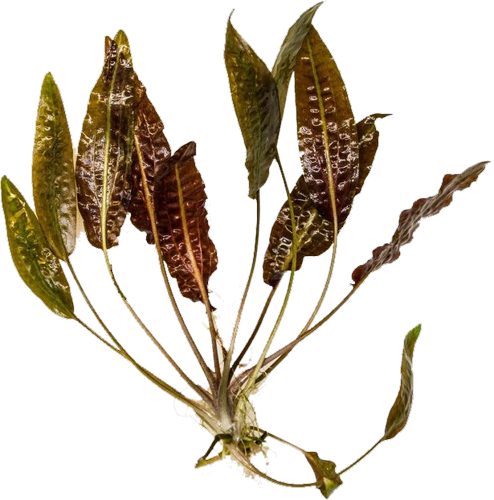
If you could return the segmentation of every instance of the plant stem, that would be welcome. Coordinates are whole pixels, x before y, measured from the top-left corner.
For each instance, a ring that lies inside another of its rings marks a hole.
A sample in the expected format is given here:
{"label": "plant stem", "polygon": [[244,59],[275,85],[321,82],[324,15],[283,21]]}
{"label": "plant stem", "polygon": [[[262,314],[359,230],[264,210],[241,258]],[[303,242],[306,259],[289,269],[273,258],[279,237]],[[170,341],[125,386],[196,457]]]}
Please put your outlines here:
{"label": "plant stem", "polygon": [[345,468],[345,469],[338,473],[338,475],[341,475],[356,465],[362,460],[376,448],[384,439],[385,438],[382,438],[373,446],[363,455],[349,466]]}
{"label": "plant stem", "polygon": [[[177,166],[175,166],[175,172],[180,209],[183,234],[187,250],[195,278],[201,293],[202,300],[205,306],[208,319],[212,343],[215,371],[217,380],[220,381],[221,373],[218,354],[218,343],[220,342],[219,335],[216,328],[208,295],[206,288],[204,284],[202,274],[199,269],[192,246],[188,229],[182,188],[181,183],[180,174]],[[211,389],[216,393],[216,388],[214,387]]]}
{"label": "plant stem", "polygon": [[259,432],[263,434],[266,434],[267,437],[270,437],[299,451],[305,454],[305,450],[277,436],[276,436],[269,432],[264,430],[257,427],[250,426],[250,428]]}
{"label": "plant stem", "polygon": [[145,173],[141,147],[138,139],[134,133],[134,139],[138,160],[145,199],[153,236],[158,256],[161,272],[167,291],[170,300],[175,313],[182,329],[209,383],[211,390],[213,390],[214,382],[211,372],[195,343],[184,321],[173,294],[164,264],[163,259],[163,254],[159,242],[159,236],[155,214],[154,205],[149,189]]}
{"label": "plant stem", "polygon": [[206,412],[205,408],[201,408],[198,402],[185,396],[176,389],[139,364],[123,347],[118,341],[112,333],[111,337],[119,349],[117,349],[99,335],[81,319],[77,315],[74,319],[87,330],[118,354],[124,358],[136,368],[140,373],[163,391],[182,403],[188,406],[203,418],[209,419],[212,417]]}
{"label": "plant stem", "polygon": [[[277,351],[265,359],[263,367],[274,361],[273,365],[268,368],[262,376],[266,376],[272,372],[286,357],[291,351],[298,344],[321,326],[327,321],[348,301],[361,285],[359,282],[347,295],[333,310],[313,327],[304,333],[300,335],[294,340]],[[237,382],[241,386],[252,372],[253,368],[247,370],[238,377]],[[260,376],[256,382],[257,384],[260,380]]]}
{"label": "plant stem", "polygon": [[261,314],[254,330],[243,349],[233,364],[230,371],[229,382],[234,374],[236,369],[239,365],[250,347],[256,336],[261,326],[268,309],[276,291],[281,280],[276,283],[276,284],[272,289],[264,306],[263,310]]}
{"label": "plant stem", "polygon": [[250,271],[245,289],[242,297],[235,324],[229,349],[224,363],[219,392],[220,412],[222,414],[226,414],[228,405],[227,398],[227,394],[228,384],[235,369],[235,366],[230,369],[231,362],[234,350],[235,343],[242,314],[245,304],[253,275],[255,268],[257,258],[259,238],[260,228],[260,191],[258,191],[256,195],[256,230],[253,257]]}
{"label": "plant stem", "polygon": [[295,484],[283,482],[273,478],[267,475],[256,468],[235,446],[230,446],[229,449],[231,455],[246,468],[250,471],[259,476],[269,481],[278,485],[294,488],[304,488],[317,486],[316,482],[311,483]]}
{"label": "plant stem", "polygon": [[[67,264],[72,275],[80,291],[88,306],[99,323],[105,331],[110,337],[120,350],[117,349],[102,338],[83,323],[77,317],[77,321],[81,324],[103,342],[109,346],[114,350],[125,357],[137,366],[137,364],[118,341],[108,328],[96,311],[83,288],[68,257],[67,258]],[[185,375],[185,379],[191,388],[200,396],[206,400],[211,401],[210,396],[206,391],[192,381]],[[160,381],[164,384],[166,382]]]}
{"label": "plant stem", "polygon": [[243,392],[247,395],[249,391],[254,384],[268,352],[277,331],[281,322],[286,309],[292,288],[296,268],[297,254],[297,249],[296,228],[294,211],[291,196],[278,153],[276,150],[275,157],[278,164],[287,196],[289,205],[292,228],[292,248],[293,256],[291,264],[291,270],[289,283],[283,304],[280,312],[274,327],[267,342],[260,358],[245,386]]}

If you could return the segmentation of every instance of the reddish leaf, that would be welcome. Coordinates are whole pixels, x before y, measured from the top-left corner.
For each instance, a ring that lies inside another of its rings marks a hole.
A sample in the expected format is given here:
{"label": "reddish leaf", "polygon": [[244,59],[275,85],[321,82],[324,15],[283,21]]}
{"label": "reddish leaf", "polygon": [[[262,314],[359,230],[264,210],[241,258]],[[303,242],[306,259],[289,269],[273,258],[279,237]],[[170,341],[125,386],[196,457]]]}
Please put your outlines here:
{"label": "reddish leaf", "polygon": [[372,258],[364,264],[356,268],[351,276],[354,281],[354,286],[360,284],[368,275],[381,267],[385,264],[394,262],[400,257],[400,247],[412,241],[414,232],[417,228],[422,218],[435,215],[452,202],[452,197],[455,191],[459,191],[467,188],[475,181],[485,168],[486,162],[482,162],[471,167],[460,174],[454,175],[449,174],[444,177],[442,185],[437,195],[427,198],[417,200],[410,209],[403,211],[400,216],[398,228],[394,234],[391,242],[375,249]]}
{"label": "reddish leaf", "polygon": [[305,180],[310,191],[312,199],[321,215],[332,221],[329,168],[332,176],[335,193],[338,223],[344,222],[349,212],[357,188],[359,175],[357,129],[344,84],[334,59],[314,28],[312,26],[300,51],[295,69],[295,87],[297,114],[298,137]]}
{"label": "reddish leaf", "polygon": [[208,234],[209,228],[205,203],[207,198],[203,181],[195,165],[196,144],[191,142],[181,148],[161,166],[156,174],[154,192],[154,202],[161,249],[171,275],[176,278],[182,295],[194,301],[202,300],[201,285],[207,290],[208,280],[217,267],[217,255],[215,247]]}
{"label": "reddish leaf", "polygon": [[163,132],[164,126],[154,107],[144,92],[136,111],[135,122],[135,147],[132,170],[132,193],[129,208],[132,222],[136,228],[147,233],[147,243],[154,243],[148,209],[146,204],[141,171],[139,161],[141,160],[145,175],[148,189],[152,197],[154,193],[154,180],[156,174],[164,165],[171,153],[169,144]]}

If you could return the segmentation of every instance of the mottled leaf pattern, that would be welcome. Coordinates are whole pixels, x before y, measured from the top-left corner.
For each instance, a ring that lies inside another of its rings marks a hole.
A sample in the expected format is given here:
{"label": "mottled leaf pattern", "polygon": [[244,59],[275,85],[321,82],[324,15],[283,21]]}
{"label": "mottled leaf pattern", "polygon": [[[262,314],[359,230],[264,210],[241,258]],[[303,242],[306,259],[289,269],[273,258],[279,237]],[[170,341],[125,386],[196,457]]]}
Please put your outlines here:
{"label": "mottled leaf pattern", "polygon": [[401,384],[399,392],[394,404],[390,411],[387,421],[383,440],[391,439],[403,430],[407,422],[411,409],[413,396],[413,379],[412,362],[415,344],[419,336],[421,329],[420,324],[408,333],[405,339],[402,358],[401,373]]}
{"label": "mottled leaf pattern", "polygon": [[357,132],[359,144],[359,178],[356,186],[355,195],[359,194],[361,191],[364,183],[372,167],[375,155],[378,148],[379,140],[379,132],[376,127],[375,124],[376,119],[391,116],[387,114],[374,114],[369,116],[357,123]]}
{"label": "mottled leaf pattern", "polygon": [[320,459],[316,452],[304,452],[305,456],[312,468],[316,477],[316,486],[321,492],[326,499],[343,483],[339,476],[335,471],[335,463],[333,462]]}
{"label": "mottled leaf pattern", "polygon": [[139,162],[141,158],[146,179],[147,187],[151,196],[154,196],[154,180],[157,171],[164,168],[164,164],[171,154],[170,147],[163,131],[164,126],[154,107],[145,93],[140,101],[136,111],[135,122],[135,149],[132,170],[132,194],[129,209],[131,220],[135,227],[147,233],[147,239],[148,243],[154,243],[151,225],[143,187],[143,181]]}
{"label": "mottled leaf pattern", "polygon": [[33,155],[33,195],[37,216],[50,247],[57,257],[64,260],[74,251],[76,239],[76,208],[77,204],[72,142],[61,96],[58,88],[51,74],[47,74],[43,82],[38,110]]}
{"label": "mottled leaf pattern", "polygon": [[319,212],[328,220],[334,220],[331,208],[329,164],[334,183],[338,223],[344,222],[350,211],[359,178],[357,129],[344,83],[332,56],[314,28],[312,26],[299,54],[295,69],[295,88],[299,147],[305,179],[313,200]]}
{"label": "mottled leaf pattern", "polygon": [[307,35],[311,26],[312,20],[317,10],[322,4],[322,2],[315,5],[303,13],[289,30],[280,49],[277,58],[273,67],[272,74],[277,85],[281,116],[283,116],[287,94],[291,77],[294,70],[298,54]]}
{"label": "mottled leaf pattern", "polygon": [[229,19],[227,30],[224,56],[229,79],[231,93],[236,113],[247,151],[246,166],[249,173],[249,197],[255,198],[259,190],[267,180],[269,173],[269,168],[275,156],[276,148],[281,121],[280,110],[276,82],[266,66],[234,28]]}
{"label": "mottled leaf pattern", "polygon": [[52,252],[35,215],[21,194],[7,178],[3,177],[1,183],[3,208],[6,222],[7,234],[12,258],[20,276],[26,284],[46,305],[51,310],[64,318],[74,318],[74,309],[69,286],[58,259]]}
{"label": "mottled leaf pattern", "polygon": [[452,202],[452,198],[455,191],[460,191],[467,188],[475,181],[485,168],[486,162],[481,162],[469,168],[460,174],[454,175],[449,174],[445,176],[439,192],[434,196],[417,200],[413,205],[411,209],[406,210],[401,213],[398,227],[390,243],[386,244],[375,249],[372,258],[364,264],[356,268],[351,276],[354,281],[354,286],[359,284],[371,273],[382,267],[385,264],[391,263],[397,260],[400,255],[400,247],[412,241],[414,232],[418,227],[421,219],[438,213]]}
{"label": "mottled leaf pattern", "polygon": [[[300,269],[304,256],[317,256],[329,249],[333,242],[333,224],[320,215],[311,199],[310,194],[302,175],[291,193],[292,203],[294,211],[297,242],[297,263],[296,270]],[[292,227],[288,199],[281,209],[271,231],[268,248],[265,255],[263,267],[263,276],[266,283],[271,286],[275,286],[280,280],[284,272],[290,269],[293,256],[293,244]]]}
{"label": "mottled leaf pattern", "polygon": [[[156,174],[154,190],[154,202],[161,249],[171,275],[176,278],[182,295],[194,301],[202,300],[201,283],[207,289],[209,277],[216,270],[217,262],[217,255],[215,247],[208,234],[209,230],[205,205],[207,197],[205,193],[205,187],[199,172],[196,168],[194,158],[196,151],[196,144],[192,142],[183,146],[164,164]],[[195,272],[193,258],[197,264],[199,276]]]}
{"label": "mottled leaf pattern", "polygon": [[[79,146],[76,171],[79,209],[83,218],[86,233],[91,244],[101,249],[105,238],[107,249],[118,244],[117,239],[124,221],[130,197],[130,169],[132,161],[135,95],[135,81],[132,66],[125,56],[128,51],[128,45],[119,45],[114,40],[109,45],[103,71],[91,94]],[[106,225],[106,234],[102,233]]]}
{"label": "mottled leaf pattern", "polygon": [[[303,175],[298,181],[291,194],[296,223],[297,245],[297,271],[301,267],[304,257],[320,255],[329,249],[333,242],[333,224],[318,212],[312,200]],[[272,229],[263,267],[264,273],[264,281],[271,286],[275,286],[281,278],[284,272],[290,269],[292,256],[292,228],[288,202],[287,200],[280,211]],[[387,116],[382,114],[375,114],[366,118],[357,124],[357,128],[359,140],[359,160],[360,176],[355,195],[359,193],[372,165],[378,145],[379,133],[375,126],[375,119]],[[339,232],[345,224],[342,222],[339,226]]]}

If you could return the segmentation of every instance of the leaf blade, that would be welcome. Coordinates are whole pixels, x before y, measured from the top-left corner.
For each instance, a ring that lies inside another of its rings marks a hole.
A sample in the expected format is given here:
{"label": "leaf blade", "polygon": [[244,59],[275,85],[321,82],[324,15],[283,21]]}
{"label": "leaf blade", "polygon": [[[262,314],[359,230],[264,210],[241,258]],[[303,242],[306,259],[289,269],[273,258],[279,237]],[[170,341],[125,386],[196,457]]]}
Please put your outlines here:
{"label": "leaf blade", "polygon": [[321,492],[325,498],[328,498],[343,482],[335,470],[336,464],[330,461],[320,459],[316,452],[304,452],[305,457],[311,466],[316,477],[316,486]]}
{"label": "leaf blade", "polygon": [[[297,271],[301,268],[304,257],[318,256],[327,251],[333,245],[333,224],[319,213],[311,198],[308,188],[302,174],[291,194],[296,222],[297,248]],[[292,237],[292,228],[289,211],[288,200],[282,207],[272,228],[263,264],[263,277],[266,284],[274,286],[278,283],[284,272],[290,269],[293,242]],[[371,169],[377,149],[379,133],[375,126],[375,120],[388,115],[374,113],[357,124],[357,129],[359,140],[359,163],[360,175],[355,196],[359,193],[365,180]],[[343,227],[345,223],[340,223],[338,233]]]}
{"label": "leaf blade", "polygon": [[452,202],[454,192],[466,189],[474,182],[483,171],[487,162],[481,162],[467,169],[460,174],[453,175],[449,174],[444,177],[443,182],[437,194],[431,197],[417,200],[410,209],[403,211],[400,216],[398,227],[392,238],[391,242],[375,249],[371,258],[364,264],[356,268],[351,275],[355,286],[359,285],[373,272],[379,269],[384,265],[395,261],[401,256],[400,247],[411,242],[415,231],[418,227],[421,219],[438,213]]}
{"label": "leaf blade", "polygon": [[74,318],[74,308],[68,284],[58,259],[52,252],[35,215],[17,188],[4,176],[1,181],[2,201],[7,230],[9,245],[13,261],[19,274],[28,287],[43,301],[48,308],[58,315],[67,318]]}
{"label": "leaf blade", "polygon": [[136,108],[134,135],[135,133],[135,149],[132,170],[132,190],[129,208],[132,223],[138,230],[146,232],[148,243],[153,244],[154,240],[144,189],[140,161],[144,172],[146,185],[152,200],[154,195],[154,185],[157,172],[164,168],[167,160],[171,157],[171,150],[168,142],[163,132],[165,126],[145,92]]}
{"label": "leaf blade", "polygon": [[294,70],[298,54],[309,31],[314,15],[323,2],[320,2],[304,12],[290,28],[283,42],[273,67],[272,74],[277,86],[281,114],[281,118],[283,117],[287,94],[292,74]]}
{"label": "leaf blade", "polygon": [[357,129],[345,86],[333,57],[315,29],[311,27],[299,54],[295,68],[295,89],[299,146],[305,180],[318,211],[328,220],[334,220],[331,198],[334,193],[338,224],[344,222],[350,210],[359,177]]}
{"label": "leaf blade", "polygon": [[[291,193],[292,202],[295,218],[295,232],[297,243],[297,262],[296,271],[301,268],[304,257],[320,255],[329,249],[333,242],[333,224],[320,215],[310,197],[310,193],[307,187],[303,176],[301,176]],[[284,272],[290,270],[293,256],[293,239],[292,226],[288,200],[282,207],[272,228],[263,264],[263,277],[266,284],[274,286],[280,281]]]}
{"label": "leaf blade", "polygon": [[382,440],[388,440],[394,438],[397,434],[403,430],[408,420],[411,409],[413,396],[413,378],[412,363],[415,345],[421,331],[421,325],[420,324],[408,333],[405,338],[402,358],[401,373],[401,383],[398,395],[391,409],[386,423],[385,432]]}
{"label": "leaf blade", "polygon": [[233,103],[247,152],[246,163],[249,181],[249,196],[254,199],[260,189],[268,179],[270,166],[275,156],[276,148],[281,122],[281,117],[276,82],[265,64],[239,34],[228,19],[224,56]]}
{"label": "leaf blade", "polygon": [[65,261],[75,248],[76,238],[76,208],[77,204],[72,142],[61,95],[52,75],[48,73],[43,81],[38,110],[33,155],[32,179],[34,200],[37,216],[50,247],[56,256]]}
{"label": "leaf blade", "polygon": [[[205,205],[206,199],[205,187],[200,174],[195,165],[194,157],[196,152],[195,142],[190,142],[179,149],[156,174],[154,193],[154,200],[157,225],[163,256],[172,277],[176,278],[182,295],[194,301],[203,301],[202,286],[207,290],[209,278],[216,269],[218,260],[215,246],[209,236],[209,227]],[[193,264],[197,264],[198,272]]]}
{"label": "leaf blade", "polygon": [[110,248],[118,244],[117,239],[126,216],[130,195],[130,169],[132,161],[133,139],[133,116],[135,96],[135,75],[131,65],[124,54],[128,53],[128,44],[118,45],[114,40],[108,46],[103,71],[91,94],[80,140],[76,165],[76,174],[79,209],[83,219],[87,237],[91,244],[98,248]]}

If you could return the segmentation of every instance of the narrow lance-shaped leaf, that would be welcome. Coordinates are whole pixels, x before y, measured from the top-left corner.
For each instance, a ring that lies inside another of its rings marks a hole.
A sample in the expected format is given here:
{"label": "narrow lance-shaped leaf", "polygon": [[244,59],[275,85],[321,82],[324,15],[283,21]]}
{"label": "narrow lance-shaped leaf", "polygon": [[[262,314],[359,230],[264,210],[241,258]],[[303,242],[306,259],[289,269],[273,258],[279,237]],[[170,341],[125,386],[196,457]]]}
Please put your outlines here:
{"label": "narrow lance-shaped leaf", "polygon": [[45,304],[51,310],[64,318],[74,318],[74,309],[69,286],[58,259],[52,252],[35,215],[21,194],[7,178],[3,177],[1,182],[2,194],[2,201],[6,224],[8,240],[13,261],[21,277],[26,284]]}
{"label": "narrow lance-shaped leaf", "polygon": [[146,232],[148,243],[154,243],[154,239],[143,185],[141,166],[144,171],[146,186],[152,198],[154,194],[154,184],[156,173],[163,168],[171,153],[169,144],[163,132],[164,126],[158,114],[145,93],[136,109],[135,124],[135,149],[132,170],[132,193],[129,208],[132,222],[137,229]]}
{"label": "narrow lance-shaped leaf", "polygon": [[296,64],[297,57],[311,26],[312,20],[317,10],[322,5],[322,1],[304,12],[289,30],[279,51],[277,58],[273,67],[272,74],[277,85],[281,116],[283,116],[290,80]]}
{"label": "narrow lance-shaped leaf", "polygon": [[[291,193],[295,217],[297,242],[297,271],[301,267],[304,257],[320,255],[329,249],[333,242],[333,223],[325,218],[318,212],[314,203],[310,197],[310,193],[302,175]],[[271,231],[268,249],[266,251],[263,268],[264,272],[264,280],[269,286],[274,286],[278,283],[282,276],[291,266],[293,241],[292,234],[292,227],[288,202],[287,200],[280,211]],[[366,118],[357,124],[359,140],[359,166],[361,173],[355,194],[358,194],[371,168],[377,150],[379,134],[375,126],[375,119],[387,116],[382,114],[375,114]],[[340,231],[345,223],[340,223],[339,230]]]}
{"label": "narrow lance-shaped leaf", "polygon": [[249,175],[249,197],[255,198],[259,190],[267,181],[270,166],[275,156],[281,121],[281,117],[276,82],[265,64],[239,34],[234,28],[229,19],[227,30],[224,56],[229,79],[231,93],[233,102],[247,152],[246,165]]}
{"label": "narrow lance-shaped leaf", "polygon": [[372,258],[364,264],[356,268],[351,276],[354,281],[354,286],[358,285],[365,280],[368,275],[380,268],[385,264],[394,262],[400,257],[400,247],[412,241],[414,232],[418,227],[421,219],[438,213],[452,202],[452,198],[455,191],[460,191],[467,188],[475,181],[485,168],[486,162],[481,162],[469,168],[460,174],[454,175],[449,174],[445,176],[439,192],[434,196],[417,200],[413,205],[411,209],[406,210],[401,213],[398,227],[392,238],[391,242],[375,249]]}
{"label": "narrow lance-shaped leaf", "polygon": [[335,471],[336,466],[334,462],[320,459],[316,452],[304,452],[305,457],[311,466],[316,477],[316,486],[321,492],[326,499],[343,483],[339,476]]}
{"label": "narrow lance-shaped leaf", "polygon": [[129,54],[128,45],[119,45],[113,41],[106,44],[109,48],[102,73],[91,94],[79,146],[76,172],[79,209],[83,218],[86,232],[90,243],[98,248],[103,248],[104,242],[109,249],[118,243],[117,238],[124,221],[130,197],[130,169],[132,161],[135,95],[135,84],[133,68],[125,56]]}
{"label": "narrow lance-shaped leaf", "polygon": [[295,90],[299,146],[305,180],[318,211],[328,220],[335,220],[332,213],[330,190],[331,186],[330,175],[332,176],[335,193],[338,224],[344,222],[349,213],[356,190],[359,176],[357,129],[344,83],[332,56],[314,28],[312,26],[300,51],[295,69]]}
{"label": "narrow lance-shaped leaf", "polygon": [[171,275],[176,278],[182,295],[194,301],[203,300],[201,286],[207,291],[209,277],[216,269],[218,260],[215,246],[209,237],[209,227],[205,205],[206,200],[205,187],[199,172],[195,165],[196,144],[191,142],[182,147],[162,165],[156,175],[154,189],[154,202],[161,249]]}
{"label": "narrow lance-shaped leaf", "polygon": [[403,430],[407,422],[411,409],[413,396],[413,381],[412,362],[415,344],[419,336],[421,329],[420,324],[408,333],[405,339],[402,358],[401,373],[401,384],[399,392],[394,404],[390,411],[385,428],[385,433],[382,440],[386,440],[391,439]]}
{"label": "narrow lance-shaped leaf", "polygon": [[76,189],[73,156],[73,149],[68,125],[60,92],[50,73],[48,73],[43,82],[38,110],[33,156],[33,195],[37,216],[50,247],[55,255],[65,261],[75,248],[76,236]]}

